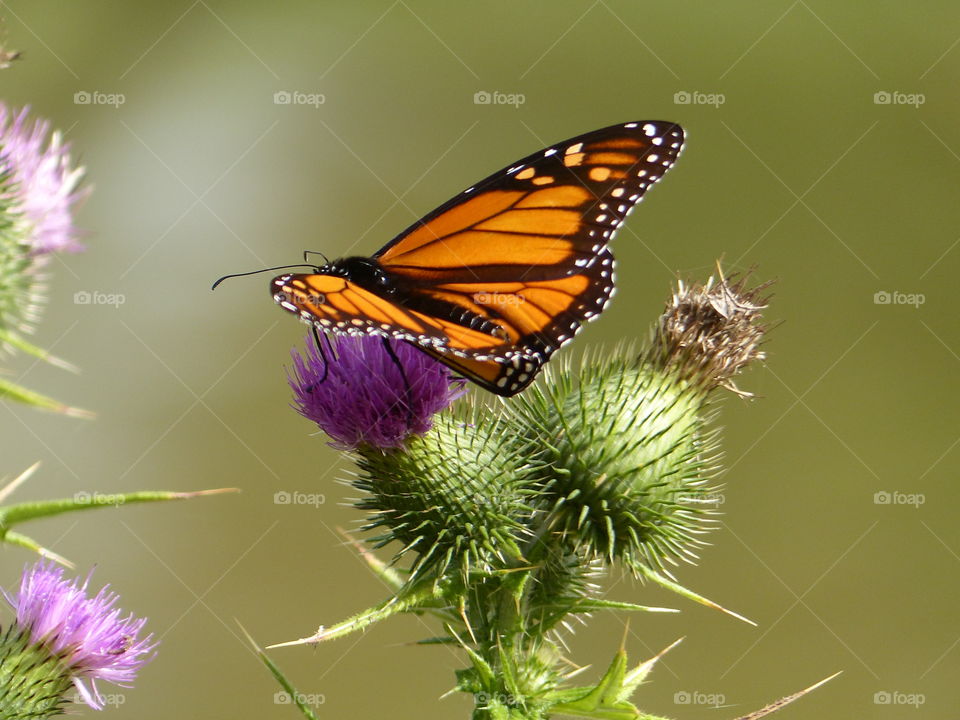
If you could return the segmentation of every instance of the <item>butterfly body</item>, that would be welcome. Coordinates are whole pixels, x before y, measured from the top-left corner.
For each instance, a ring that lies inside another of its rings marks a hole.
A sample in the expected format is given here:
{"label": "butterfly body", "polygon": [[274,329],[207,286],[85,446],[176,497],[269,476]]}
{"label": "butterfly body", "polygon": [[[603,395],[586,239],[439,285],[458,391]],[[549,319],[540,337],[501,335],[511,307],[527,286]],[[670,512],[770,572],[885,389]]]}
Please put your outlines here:
{"label": "butterfly body", "polygon": [[285,274],[271,280],[271,294],[282,307],[324,331],[343,334],[383,336],[410,342],[490,391],[505,396],[516,394],[530,383],[550,356],[604,309],[614,293],[614,260],[607,244],[635,204],[671,166],[682,148],[683,131],[673,123],[649,121],[618,125],[578,136],[522,159],[464,191],[410,227],[371,257],[348,257],[319,266],[313,274]]}
{"label": "butterfly body", "polygon": [[354,256],[336,260],[317,269],[319,273],[331,275],[348,279],[357,285],[368,290],[388,295],[398,292],[397,282],[386,273],[384,269],[376,259],[371,257]]}

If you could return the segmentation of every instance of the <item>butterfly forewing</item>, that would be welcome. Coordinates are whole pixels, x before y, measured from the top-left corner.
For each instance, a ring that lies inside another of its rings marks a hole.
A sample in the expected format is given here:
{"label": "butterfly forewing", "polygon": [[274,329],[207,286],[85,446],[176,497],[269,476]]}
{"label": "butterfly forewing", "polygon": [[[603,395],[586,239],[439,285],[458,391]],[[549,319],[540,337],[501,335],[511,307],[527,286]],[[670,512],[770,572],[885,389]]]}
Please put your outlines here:
{"label": "butterfly forewing", "polygon": [[613,126],[581,135],[531,155],[478,182],[414,224],[375,254],[381,263],[400,273],[407,268],[417,271],[466,275],[477,281],[492,279],[499,270],[515,278],[516,266],[525,263],[535,272],[554,265],[565,266],[573,259],[589,260],[613,234],[643,195],[672,166],[683,147],[684,133],[676,123],[645,121]]}

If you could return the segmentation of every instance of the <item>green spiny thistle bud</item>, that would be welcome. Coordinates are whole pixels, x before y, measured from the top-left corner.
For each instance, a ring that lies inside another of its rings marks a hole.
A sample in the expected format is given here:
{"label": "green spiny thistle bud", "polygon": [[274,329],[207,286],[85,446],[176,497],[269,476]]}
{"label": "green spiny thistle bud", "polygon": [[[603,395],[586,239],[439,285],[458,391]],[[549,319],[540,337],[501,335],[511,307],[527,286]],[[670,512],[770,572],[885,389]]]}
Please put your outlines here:
{"label": "green spiny thistle bud", "polygon": [[717,433],[710,428],[709,392],[718,385],[731,386],[731,378],[752,360],[763,356],[758,349],[763,330],[757,323],[761,306],[755,302],[758,289],[746,290],[742,281],[733,286],[721,277],[720,282],[688,288],[681,284],[660,320],[650,348],[640,356],[622,347],[603,359],[587,359],[579,370],[556,370],[526,394],[507,405],[507,414],[521,449],[540,469],[539,506],[545,510],[547,528],[586,556],[620,561],[636,572],[658,571],[679,559],[694,560],[701,536],[711,525],[707,506],[715,489],[708,484],[717,471]]}
{"label": "green spiny thistle bud", "polygon": [[442,413],[436,417],[434,427],[424,435],[409,437],[405,450],[379,450],[365,446],[356,453],[360,472],[352,484],[369,494],[358,502],[358,507],[374,512],[364,529],[386,528],[386,532],[371,540],[379,547],[396,540],[402,544],[401,554],[413,550],[417,555],[416,568],[419,572],[428,566],[438,566],[440,575],[451,564],[459,565],[463,572],[485,572],[504,567],[507,558],[521,558],[520,544],[526,531],[524,522],[530,512],[528,492],[524,487],[531,470],[523,456],[504,450],[502,439],[506,430],[500,422],[468,411]]}
{"label": "green spiny thistle bud", "polygon": [[640,565],[659,569],[666,557],[694,557],[691,548],[697,544],[696,536],[704,530],[704,511],[691,502],[711,492],[706,485],[713,464],[714,434],[705,429],[704,394],[675,374],[636,361],[635,354],[622,348],[601,361],[588,361],[577,371],[566,372],[563,380],[548,381],[509,406],[519,435],[523,435],[527,450],[543,471],[539,499],[551,531],[563,537],[566,545],[607,561],[620,560],[633,569]]}
{"label": "green spiny thistle bud", "polygon": [[[534,632],[515,638],[518,644],[508,649],[501,644],[486,648],[480,653],[467,651],[473,666],[457,672],[459,690],[472,694],[475,702],[474,720],[498,720],[502,718],[514,718],[528,720],[545,720],[549,716],[550,696],[563,682],[564,673],[560,670],[561,654],[556,646]],[[493,659],[492,664],[485,657]]]}

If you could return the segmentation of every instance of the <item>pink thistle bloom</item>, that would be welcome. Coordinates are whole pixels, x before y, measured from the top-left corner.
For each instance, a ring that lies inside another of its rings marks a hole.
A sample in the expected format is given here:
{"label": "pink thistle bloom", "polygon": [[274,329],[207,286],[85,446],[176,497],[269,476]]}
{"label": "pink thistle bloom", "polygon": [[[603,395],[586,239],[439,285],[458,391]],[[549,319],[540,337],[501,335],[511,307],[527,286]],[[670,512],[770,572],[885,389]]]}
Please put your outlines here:
{"label": "pink thistle bloom", "polygon": [[294,368],[287,380],[294,392],[295,407],[301,415],[315,422],[335,441],[333,446],[352,450],[364,445],[383,450],[402,447],[409,435],[426,433],[432,425],[432,417],[464,393],[463,381],[455,380],[446,366],[407,343],[369,336],[347,337],[323,338],[324,348],[322,354],[309,336],[305,358],[293,349]]}
{"label": "pink thistle bloom", "polygon": [[14,598],[4,593],[16,613],[16,625],[23,633],[28,634],[31,643],[46,648],[52,655],[60,658],[84,702],[94,709],[103,709],[103,704],[94,681],[101,680],[124,686],[130,686],[141,666],[151,659],[155,645],[152,635],[139,637],[147,620],[130,615],[123,616],[116,604],[118,596],[104,587],[95,596],[88,595],[89,576],[81,583],[64,579],[62,568],[41,561],[24,569],[19,592]]}
{"label": "pink thistle bloom", "polygon": [[5,175],[13,185],[11,195],[13,210],[19,213],[28,226],[26,231],[34,256],[60,251],[76,252],[84,248],[78,241],[79,231],[74,225],[72,215],[74,208],[88,193],[88,189],[77,189],[85,170],[81,167],[73,168],[68,154],[69,146],[63,143],[61,134],[57,131],[51,134],[49,121],[39,119],[29,120],[27,107],[17,110],[9,109],[0,101],[0,175]]}

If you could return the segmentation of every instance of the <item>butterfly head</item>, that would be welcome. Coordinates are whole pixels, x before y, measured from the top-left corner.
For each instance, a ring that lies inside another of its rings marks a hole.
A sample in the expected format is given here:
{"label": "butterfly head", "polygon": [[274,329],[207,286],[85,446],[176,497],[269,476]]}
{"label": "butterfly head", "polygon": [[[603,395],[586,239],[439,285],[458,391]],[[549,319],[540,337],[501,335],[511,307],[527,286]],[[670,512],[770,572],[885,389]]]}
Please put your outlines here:
{"label": "butterfly head", "polygon": [[325,265],[319,269],[319,273],[342,277],[366,289],[381,293],[389,290],[392,283],[391,279],[381,265],[375,258],[354,256],[339,259]]}
{"label": "butterfly head", "polygon": [[313,274],[295,274],[289,273],[274,277],[270,284],[270,292],[275,301],[289,311],[303,315],[303,304],[315,305],[325,304],[326,299],[322,291],[318,291],[316,286],[323,276],[340,278],[382,296],[389,296],[396,291],[395,283],[376,259],[367,257],[347,257],[330,262],[314,268]]}

